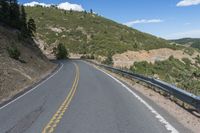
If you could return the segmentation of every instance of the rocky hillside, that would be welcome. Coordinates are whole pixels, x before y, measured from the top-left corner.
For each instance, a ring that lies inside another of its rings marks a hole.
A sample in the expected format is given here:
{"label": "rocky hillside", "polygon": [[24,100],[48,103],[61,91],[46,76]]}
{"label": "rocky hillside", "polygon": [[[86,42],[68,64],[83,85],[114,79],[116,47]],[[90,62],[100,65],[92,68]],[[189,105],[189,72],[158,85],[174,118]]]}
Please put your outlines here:
{"label": "rocky hillside", "polygon": [[150,35],[117,23],[111,20],[109,20],[96,14],[84,12],[66,11],[58,9],[51,7],[47,8],[43,7],[37,7],[26,7],[26,11],[29,18],[33,18],[35,20],[37,27],[37,31],[36,35],[38,41],[46,43],[40,47],[45,51],[50,54],[53,48],[59,43],[64,43],[71,53],[76,53],[83,54],[87,53],[92,54],[105,56],[112,51],[112,54],[118,53],[122,53],[128,50],[134,51],[143,50],[148,50],[162,48],[178,49],[178,47],[174,45],[170,45],[166,40]]}
{"label": "rocky hillside", "polygon": [[[22,39],[19,34],[19,31],[5,26],[0,25],[0,101],[3,99],[10,97],[22,90],[26,87],[34,83],[46,75],[50,72],[55,68],[55,65],[49,62],[48,60],[41,52],[36,46],[36,44],[30,39]],[[20,53],[20,55],[18,59],[17,60],[10,57],[14,57],[12,53],[12,52],[16,54]]]}

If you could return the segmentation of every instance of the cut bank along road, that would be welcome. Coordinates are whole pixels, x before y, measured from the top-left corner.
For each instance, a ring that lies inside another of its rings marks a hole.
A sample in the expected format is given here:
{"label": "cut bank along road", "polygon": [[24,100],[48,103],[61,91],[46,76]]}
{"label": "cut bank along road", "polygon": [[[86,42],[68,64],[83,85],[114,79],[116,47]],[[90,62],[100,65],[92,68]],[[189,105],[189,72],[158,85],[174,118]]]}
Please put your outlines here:
{"label": "cut bank along road", "polygon": [[[139,96],[118,80],[82,61],[62,61],[63,66],[51,77],[39,85],[29,92],[5,106],[0,108],[0,133],[48,133],[52,132],[59,133],[163,133],[174,132],[186,133],[190,132],[164,111],[151,102],[150,101],[146,102]],[[155,111],[159,109],[159,113]],[[147,101],[148,99],[143,98]]]}

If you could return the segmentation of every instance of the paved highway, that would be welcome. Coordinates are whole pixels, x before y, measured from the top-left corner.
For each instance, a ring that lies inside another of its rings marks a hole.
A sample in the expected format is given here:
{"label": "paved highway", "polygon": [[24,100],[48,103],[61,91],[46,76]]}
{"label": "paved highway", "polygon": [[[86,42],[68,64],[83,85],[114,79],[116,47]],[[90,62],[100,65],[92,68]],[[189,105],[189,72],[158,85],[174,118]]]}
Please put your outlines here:
{"label": "paved highway", "polygon": [[0,108],[0,133],[53,133],[51,132],[60,133],[171,133],[189,133],[190,131],[185,128],[163,110],[155,104],[136,92],[131,91],[128,87],[113,77],[82,61],[74,60],[62,61],[62,66],[57,71],[44,81],[29,91]]}

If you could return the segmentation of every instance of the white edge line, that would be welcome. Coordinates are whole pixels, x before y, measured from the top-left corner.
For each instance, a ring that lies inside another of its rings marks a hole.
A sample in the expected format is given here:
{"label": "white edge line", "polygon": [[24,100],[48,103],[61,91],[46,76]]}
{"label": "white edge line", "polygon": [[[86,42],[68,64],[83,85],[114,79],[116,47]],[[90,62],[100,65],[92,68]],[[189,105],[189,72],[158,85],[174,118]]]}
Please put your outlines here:
{"label": "white edge line", "polygon": [[49,77],[40,83],[41,84],[36,85],[36,86],[25,93],[16,98],[4,105],[5,106],[0,107],[0,110],[4,108],[18,100],[27,94],[33,91],[38,87],[43,84],[48,80],[58,73],[63,67],[63,63],[61,63],[61,67]]}
{"label": "white edge line", "polygon": [[111,75],[102,70],[98,68],[96,68],[105,74],[113,79],[120,84],[125,88],[132,94],[142,103],[152,112],[159,121],[160,122],[163,124],[164,124],[165,128],[172,133],[179,133],[179,131],[172,126],[168,121],[167,123],[167,120],[163,117],[151,106],[144,100],[138,95],[134,92],[128,87],[120,81]]}

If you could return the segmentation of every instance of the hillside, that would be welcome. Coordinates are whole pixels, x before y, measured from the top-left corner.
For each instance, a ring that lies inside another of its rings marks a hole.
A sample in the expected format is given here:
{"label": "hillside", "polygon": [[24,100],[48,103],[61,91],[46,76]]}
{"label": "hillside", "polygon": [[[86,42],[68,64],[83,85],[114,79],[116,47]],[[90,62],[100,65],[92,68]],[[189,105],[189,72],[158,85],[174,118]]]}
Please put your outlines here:
{"label": "hillside", "polygon": [[[54,67],[55,69],[55,65],[49,62],[48,60],[41,52],[36,46],[36,44],[30,39],[21,39],[19,35],[19,31],[15,29],[5,26],[0,25],[0,78],[0,101],[3,99],[10,97],[14,95],[28,86],[35,83],[36,82],[49,73]],[[14,59],[10,57],[8,50],[9,47],[11,49],[16,48],[20,53],[19,59]]]}
{"label": "hillside", "polygon": [[[59,43],[63,43],[73,55],[77,56],[77,54],[91,54],[97,59],[100,61],[104,60],[108,57],[105,63],[110,63],[117,67],[125,67],[137,73],[158,78],[160,79],[176,85],[195,94],[199,94],[200,87],[199,76],[199,71],[200,67],[199,60],[200,55],[199,51],[193,48],[175,44],[163,39],[139,31],[117,23],[113,21],[92,13],[59,10],[53,7],[46,8],[37,6],[38,7],[26,7],[26,11],[29,18],[33,18],[35,20],[37,27],[36,39],[44,53],[48,56],[52,54],[53,50]],[[185,40],[181,40],[179,43],[185,42]],[[95,57],[100,56],[100,58]]]}
{"label": "hillside", "polygon": [[174,40],[170,40],[171,42],[175,42],[175,43],[183,45],[188,46],[195,48],[200,49],[200,38],[183,38],[181,39]]}
{"label": "hillside", "polygon": [[64,43],[66,47],[70,50],[71,53],[75,53],[84,54],[86,53],[100,55],[104,56],[111,52],[112,54],[117,53],[122,53],[128,50],[135,50],[133,51],[142,50],[148,50],[162,48],[167,48],[176,49],[180,48],[174,45],[170,45],[166,40],[150,35],[128,27],[102,17],[95,14],[83,12],[68,11],[60,10],[52,7],[50,8],[40,7],[26,7],[26,11],[29,18],[34,18],[37,26],[37,34],[38,40],[45,45],[40,47],[48,53],[50,53],[55,46],[59,43]]}

